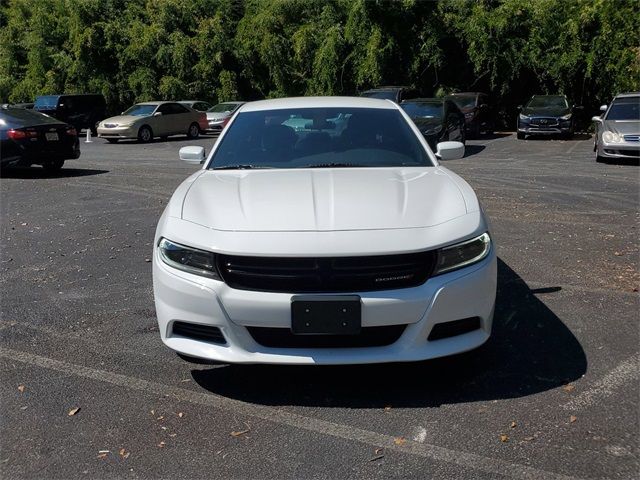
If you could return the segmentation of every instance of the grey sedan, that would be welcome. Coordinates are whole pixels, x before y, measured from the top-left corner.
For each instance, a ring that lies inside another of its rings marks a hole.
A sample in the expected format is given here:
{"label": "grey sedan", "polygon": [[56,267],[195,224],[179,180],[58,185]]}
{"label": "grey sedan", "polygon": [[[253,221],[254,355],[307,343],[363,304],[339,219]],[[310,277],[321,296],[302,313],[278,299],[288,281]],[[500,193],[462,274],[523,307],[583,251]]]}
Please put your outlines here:
{"label": "grey sedan", "polygon": [[600,116],[596,116],[592,119],[595,123],[594,151],[596,161],[600,162],[609,159],[640,159],[640,92],[618,94],[609,106],[604,105],[599,109],[604,113]]}

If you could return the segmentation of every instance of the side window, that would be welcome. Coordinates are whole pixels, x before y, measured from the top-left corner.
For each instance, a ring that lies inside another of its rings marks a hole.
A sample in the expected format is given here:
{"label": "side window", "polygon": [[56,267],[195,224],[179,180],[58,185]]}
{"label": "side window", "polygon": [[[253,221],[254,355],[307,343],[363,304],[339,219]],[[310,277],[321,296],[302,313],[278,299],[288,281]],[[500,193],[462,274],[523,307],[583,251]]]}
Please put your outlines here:
{"label": "side window", "polygon": [[187,113],[190,111],[187,108],[180,104],[176,103],[171,103],[173,104],[168,104],[168,105],[170,109],[170,113],[174,114],[178,114]]}
{"label": "side window", "polygon": [[157,112],[164,114],[162,115],[167,115],[172,113],[171,110],[170,105],[172,104],[163,104],[158,107]]}

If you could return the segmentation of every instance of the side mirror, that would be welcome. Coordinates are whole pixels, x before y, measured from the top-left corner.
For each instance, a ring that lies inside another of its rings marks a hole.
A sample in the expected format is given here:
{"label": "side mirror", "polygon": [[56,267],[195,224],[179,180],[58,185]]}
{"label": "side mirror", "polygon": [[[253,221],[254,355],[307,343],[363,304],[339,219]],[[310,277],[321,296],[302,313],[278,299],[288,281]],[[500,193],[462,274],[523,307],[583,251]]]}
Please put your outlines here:
{"label": "side mirror", "polygon": [[436,156],[442,160],[452,160],[459,159],[463,157],[465,152],[465,146],[461,142],[451,141],[445,141],[437,144],[437,150],[435,153]]}
{"label": "side mirror", "polygon": [[190,164],[200,164],[204,162],[205,158],[205,149],[200,146],[188,146],[180,148],[179,152],[179,156],[180,160],[184,161]]}
{"label": "side mirror", "polygon": [[152,115],[155,116],[161,116],[163,115],[162,112],[156,112]]}
{"label": "side mirror", "polygon": [[599,116],[593,116],[592,119],[593,122],[602,122],[602,118]]}
{"label": "side mirror", "polygon": [[607,105],[605,104],[606,105],[601,105],[599,109],[601,112],[605,112],[607,109]]}

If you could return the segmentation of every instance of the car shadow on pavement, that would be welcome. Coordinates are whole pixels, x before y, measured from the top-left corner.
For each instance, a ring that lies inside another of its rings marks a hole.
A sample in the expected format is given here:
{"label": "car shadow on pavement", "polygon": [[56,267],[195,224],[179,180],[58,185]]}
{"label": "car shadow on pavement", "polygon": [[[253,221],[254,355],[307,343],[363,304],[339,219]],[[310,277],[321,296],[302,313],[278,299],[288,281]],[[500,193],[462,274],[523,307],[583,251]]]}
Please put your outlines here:
{"label": "car shadow on pavement", "polygon": [[617,158],[619,159],[611,158],[607,158],[600,161],[605,164],[612,165],[636,166],[640,166],[640,158]]}
{"label": "car shadow on pavement", "polygon": [[433,407],[448,404],[522,397],[560,387],[579,378],[586,372],[587,360],[581,345],[564,323],[535,295],[552,294],[561,287],[550,287],[533,290],[508,266],[499,259],[498,290],[492,338],[480,349],[452,357],[415,363],[350,366],[317,366],[219,365],[207,369],[191,371],[193,378],[202,387],[216,394],[252,403],[267,405],[291,405],[360,408],[382,408],[389,406],[398,408]]}
{"label": "car shadow on pavement", "polygon": [[467,144],[466,146],[465,144],[465,153],[463,158],[466,158],[477,154],[483,151],[486,147],[483,145],[471,145]]}
{"label": "car shadow on pavement", "polygon": [[0,177],[5,178],[28,179],[36,179],[67,178],[88,176],[104,174],[109,172],[108,170],[96,169],[67,168],[63,168],[59,171],[54,173],[48,173],[43,168],[37,167],[14,167],[12,168],[1,169]]}

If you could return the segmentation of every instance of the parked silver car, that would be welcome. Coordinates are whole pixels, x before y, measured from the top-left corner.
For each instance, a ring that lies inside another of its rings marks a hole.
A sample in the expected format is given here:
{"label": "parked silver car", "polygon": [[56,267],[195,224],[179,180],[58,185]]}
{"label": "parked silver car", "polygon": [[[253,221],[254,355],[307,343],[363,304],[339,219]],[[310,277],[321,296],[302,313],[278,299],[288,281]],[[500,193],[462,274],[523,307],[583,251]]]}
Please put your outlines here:
{"label": "parked silver car", "polygon": [[594,149],[596,162],[601,162],[607,159],[640,159],[640,92],[618,94],[609,106],[603,105],[599,108],[603,112],[601,116],[594,116],[592,119],[595,123]]}
{"label": "parked silver car", "polygon": [[122,139],[137,139],[142,143],[150,142],[155,137],[163,138],[172,135],[185,134],[190,138],[196,138],[203,131],[207,129],[206,113],[196,111],[177,102],[156,101],[136,104],[118,116],[108,118],[100,122],[97,127],[98,137],[104,138],[111,143],[115,143]]}
{"label": "parked silver car", "polygon": [[246,102],[236,101],[226,102],[220,103],[209,109],[206,113],[207,116],[208,130],[212,132],[221,132],[224,127],[238,108]]}

